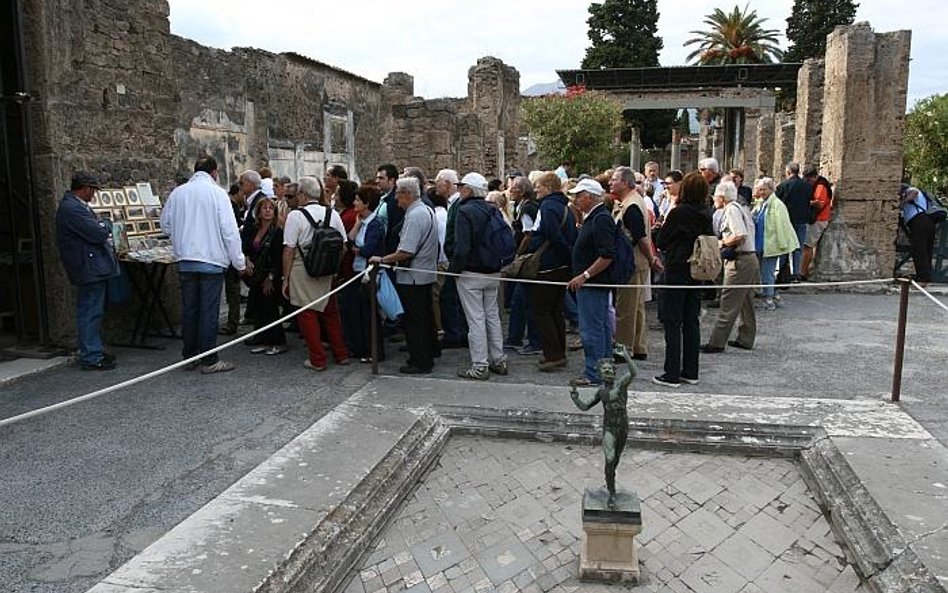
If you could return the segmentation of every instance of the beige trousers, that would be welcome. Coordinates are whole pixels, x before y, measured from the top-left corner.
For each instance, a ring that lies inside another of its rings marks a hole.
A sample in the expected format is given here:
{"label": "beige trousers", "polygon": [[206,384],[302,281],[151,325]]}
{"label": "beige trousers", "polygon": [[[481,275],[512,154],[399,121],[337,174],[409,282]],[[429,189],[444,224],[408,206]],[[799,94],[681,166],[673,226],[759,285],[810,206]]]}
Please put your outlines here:
{"label": "beige trousers", "polygon": [[741,316],[736,340],[751,349],[754,345],[756,336],[756,317],[754,307],[754,288],[729,288],[729,285],[746,285],[755,284],[759,277],[759,263],[755,253],[737,255],[737,259],[724,261],[724,280],[721,292],[720,305],[717,318],[708,343],[712,347],[725,347],[737,317]]}
{"label": "beige trousers", "polygon": [[[633,354],[648,354],[647,333],[645,314],[644,288],[637,287],[617,290],[615,303],[616,319],[615,341],[624,345]],[[630,284],[642,285],[646,283],[650,270],[647,264],[641,267],[636,264],[636,269],[630,280]]]}

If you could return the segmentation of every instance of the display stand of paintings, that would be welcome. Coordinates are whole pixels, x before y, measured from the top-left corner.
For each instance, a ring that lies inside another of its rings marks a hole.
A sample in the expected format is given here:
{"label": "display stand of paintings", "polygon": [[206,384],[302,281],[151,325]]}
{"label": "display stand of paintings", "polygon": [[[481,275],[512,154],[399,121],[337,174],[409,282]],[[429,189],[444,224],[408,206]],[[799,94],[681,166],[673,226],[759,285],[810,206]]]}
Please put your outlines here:
{"label": "display stand of paintings", "polygon": [[153,194],[150,183],[143,182],[121,188],[102,188],[95,193],[90,205],[100,218],[112,222],[113,238],[118,253],[130,255],[151,250],[167,248],[170,244],[167,236],[162,233],[160,221],[161,211],[161,203],[157,195]]}

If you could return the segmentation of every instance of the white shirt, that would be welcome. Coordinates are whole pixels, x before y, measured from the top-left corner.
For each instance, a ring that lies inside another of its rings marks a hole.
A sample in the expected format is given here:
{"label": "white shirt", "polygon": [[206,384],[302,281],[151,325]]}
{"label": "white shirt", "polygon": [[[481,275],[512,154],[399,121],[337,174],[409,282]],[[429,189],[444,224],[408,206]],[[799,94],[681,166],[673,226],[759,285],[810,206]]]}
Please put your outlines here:
{"label": "white shirt", "polygon": [[227,194],[207,172],[196,172],[188,182],[174,189],[170,195],[161,215],[162,231],[171,238],[176,260],[203,262],[226,268],[231,265],[239,271],[245,270],[246,265],[241,245],[241,241],[230,200]]}
{"label": "white shirt", "polygon": [[721,230],[722,239],[729,239],[735,236],[743,236],[743,241],[734,248],[740,252],[755,252],[755,228],[751,220],[751,216],[745,207],[736,202],[730,202],[722,209]]}
{"label": "white shirt", "polygon": [[[297,210],[293,210],[289,214],[286,221],[284,231],[284,245],[290,247],[297,247],[304,248],[312,242],[313,228],[303,213]],[[311,202],[303,206],[317,224],[322,224],[326,213],[326,208],[318,203]],[[346,240],[346,233],[344,225],[337,211],[332,210],[330,216],[330,226],[338,231],[342,237]]]}

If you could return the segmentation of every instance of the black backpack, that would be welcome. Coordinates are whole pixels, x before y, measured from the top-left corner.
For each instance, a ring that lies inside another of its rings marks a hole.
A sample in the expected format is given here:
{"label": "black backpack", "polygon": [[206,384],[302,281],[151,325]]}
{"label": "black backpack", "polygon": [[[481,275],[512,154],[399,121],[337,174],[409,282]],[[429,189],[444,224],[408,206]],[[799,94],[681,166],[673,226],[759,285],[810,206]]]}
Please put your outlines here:
{"label": "black backpack", "polygon": [[512,229],[507,224],[500,210],[496,207],[487,204],[488,214],[488,221],[475,251],[477,263],[486,270],[497,272],[512,262],[515,256],[517,246],[515,242]]}
{"label": "black backpack", "polygon": [[313,229],[313,235],[311,243],[306,247],[305,251],[297,245],[297,249],[300,253],[307,274],[312,277],[332,276],[338,273],[340,269],[345,247],[345,240],[338,231],[330,226],[332,208],[325,207],[326,213],[324,219],[319,225],[305,208],[298,208],[309,222]]}

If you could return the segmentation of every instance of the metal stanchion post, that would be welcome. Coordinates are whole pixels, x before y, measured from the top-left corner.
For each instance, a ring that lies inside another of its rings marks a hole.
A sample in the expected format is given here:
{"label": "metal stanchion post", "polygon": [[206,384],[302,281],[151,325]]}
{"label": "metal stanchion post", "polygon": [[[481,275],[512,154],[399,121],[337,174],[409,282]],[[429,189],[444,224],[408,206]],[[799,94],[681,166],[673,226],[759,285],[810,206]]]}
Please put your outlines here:
{"label": "metal stanchion post", "polygon": [[908,301],[910,284],[910,280],[906,278],[898,278],[897,280],[901,286],[899,315],[898,319],[897,336],[891,396],[891,402],[900,402],[901,381],[903,364]]}
{"label": "metal stanchion post", "polygon": [[370,308],[371,329],[370,336],[370,349],[372,361],[372,375],[378,375],[378,334],[379,330],[378,323],[378,315],[377,292],[378,283],[377,278],[380,269],[377,265],[369,272]]}

